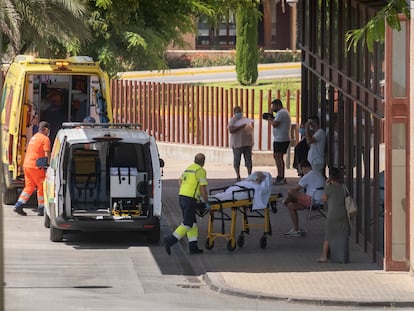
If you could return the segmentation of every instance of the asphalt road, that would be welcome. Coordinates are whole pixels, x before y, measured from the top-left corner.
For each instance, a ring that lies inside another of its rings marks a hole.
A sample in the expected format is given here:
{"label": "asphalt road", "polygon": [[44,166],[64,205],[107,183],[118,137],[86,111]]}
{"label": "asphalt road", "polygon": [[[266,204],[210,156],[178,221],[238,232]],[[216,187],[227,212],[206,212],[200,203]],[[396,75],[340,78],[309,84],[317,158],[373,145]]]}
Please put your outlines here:
{"label": "asphalt road", "polygon": [[[86,310],[90,311],[113,310],[121,311],[152,310],[283,310],[289,311],[310,310],[322,310],[317,306],[292,304],[282,301],[261,300],[223,294],[210,290],[203,281],[202,275],[193,274],[195,269],[204,255],[188,256],[187,251],[179,244],[174,247],[172,256],[168,256],[162,245],[148,245],[140,234],[122,233],[84,233],[76,232],[65,235],[65,242],[55,243],[49,241],[49,230],[43,227],[43,218],[38,216],[29,208],[25,208],[29,215],[25,218],[14,213],[11,206],[4,206],[5,262],[5,311],[47,311],[51,310],[68,311]],[[163,235],[169,233],[170,229],[163,219],[162,226]],[[230,255],[226,250],[218,249],[219,253],[226,257]],[[169,180],[172,185],[176,180]]]}
{"label": "asphalt road", "polygon": [[[64,242],[54,243],[49,241],[49,230],[43,226],[43,218],[36,216],[36,212],[27,207],[28,217],[21,217],[12,212],[12,206],[3,206],[4,217],[3,221],[5,261],[5,311],[47,311],[108,310],[127,311],[132,310],[277,310],[297,311],[302,310],[332,310],[332,307],[296,304],[283,301],[248,298],[223,294],[210,290],[203,280],[203,271],[272,271],[281,266],[278,261],[283,260],[280,243],[291,244],[289,240],[277,238],[285,228],[275,228],[274,236],[269,239],[268,251],[261,251],[258,246],[258,238],[261,230],[253,230],[247,241],[244,249],[238,249],[234,252],[227,251],[224,241],[217,241],[216,246],[202,255],[189,256],[187,250],[187,241],[174,245],[171,257],[166,254],[163,245],[148,245],[141,235],[134,233],[83,233],[77,232],[66,234]],[[168,159],[168,164],[164,169],[164,190],[163,201],[167,200],[161,225],[162,237],[172,231],[180,218],[176,204],[177,180],[183,169],[189,164],[185,161]],[[232,168],[228,165],[207,163],[206,166],[212,186],[227,185],[234,180],[234,175],[222,174]],[[200,221],[200,230],[201,248],[206,235],[206,218]],[[356,307],[335,307],[335,310],[357,310]],[[275,258],[274,264],[271,260],[264,260],[264,256]],[[382,310],[382,308],[366,308],[363,310]],[[302,247],[306,247],[306,239],[302,243]],[[256,259],[263,258],[263,264]],[[271,217],[280,217],[277,213]]]}

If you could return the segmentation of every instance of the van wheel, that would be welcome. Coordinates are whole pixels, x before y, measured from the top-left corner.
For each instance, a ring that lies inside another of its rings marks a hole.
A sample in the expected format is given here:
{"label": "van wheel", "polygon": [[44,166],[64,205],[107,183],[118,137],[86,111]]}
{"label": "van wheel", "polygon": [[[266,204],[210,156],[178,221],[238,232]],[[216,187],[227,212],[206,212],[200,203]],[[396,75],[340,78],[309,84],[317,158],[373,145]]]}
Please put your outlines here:
{"label": "van wheel", "polygon": [[147,239],[148,243],[153,244],[158,244],[160,239],[160,224],[157,224],[154,229],[148,232],[147,235]]}
{"label": "van wheel", "polygon": [[16,188],[11,188],[13,189],[5,189],[4,193],[3,194],[3,204],[8,205],[14,205],[16,202],[18,198],[18,193]]}
{"label": "van wheel", "polygon": [[53,242],[61,242],[63,238],[63,230],[56,228],[52,226],[50,228],[50,240]]}
{"label": "van wheel", "polygon": [[50,228],[50,218],[45,211],[44,216],[44,224],[45,228]]}

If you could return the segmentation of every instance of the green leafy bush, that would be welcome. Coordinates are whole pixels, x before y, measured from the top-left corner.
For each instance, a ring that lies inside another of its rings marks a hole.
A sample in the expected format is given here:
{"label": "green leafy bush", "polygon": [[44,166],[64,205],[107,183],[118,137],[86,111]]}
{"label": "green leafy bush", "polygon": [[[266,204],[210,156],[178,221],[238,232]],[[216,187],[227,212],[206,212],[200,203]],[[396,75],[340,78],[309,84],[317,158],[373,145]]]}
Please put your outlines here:
{"label": "green leafy bush", "polygon": [[176,57],[167,59],[167,65],[169,69],[190,68],[191,67],[191,61],[192,61],[189,55],[184,54],[179,57]]}
{"label": "green leafy bush", "polygon": [[284,51],[267,51],[263,49],[259,49],[259,63],[261,64],[272,63],[291,62],[295,62],[300,61],[301,57],[301,56],[300,52],[296,51],[292,51],[288,50]]}
{"label": "green leafy bush", "polygon": [[[233,51],[221,51],[216,54],[212,53],[204,53],[200,51],[195,53],[189,52],[176,57],[170,55],[167,59],[167,64],[169,69],[188,68],[193,68],[217,66],[232,66],[236,64],[236,53]],[[300,61],[301,56],[300,51],[271,51],[259,49],[259,64],[289,62],[295,62]]]}

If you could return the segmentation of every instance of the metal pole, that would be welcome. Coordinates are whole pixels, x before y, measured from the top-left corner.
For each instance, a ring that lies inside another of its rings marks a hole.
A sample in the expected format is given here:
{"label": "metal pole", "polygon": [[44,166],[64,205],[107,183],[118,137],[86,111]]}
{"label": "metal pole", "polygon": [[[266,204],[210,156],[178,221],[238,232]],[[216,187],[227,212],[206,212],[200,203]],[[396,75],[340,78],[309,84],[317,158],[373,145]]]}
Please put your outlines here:
{"label": "metal pole", "polygon": [[[3,239],[4,235],[3,234],[3,227],[4,229],[3,220],[3,208],[2,204],[3,200],[3,192],[4,182],[2,182],[3,170],[3,165],[1,162],[0,167],[0,225],[0,311],[5,310],[4,283],[4,271],[3,244],[4,246]],[[0,31],[0,101],[3,93],[3,33],[4,32]],[[0,21],[4,20],[4,13],[2,9],[0,11]],[[2,129],[0,129],[0,141],[2,141]],[[0,9],[2,6],[2,0],[1,2]]]}

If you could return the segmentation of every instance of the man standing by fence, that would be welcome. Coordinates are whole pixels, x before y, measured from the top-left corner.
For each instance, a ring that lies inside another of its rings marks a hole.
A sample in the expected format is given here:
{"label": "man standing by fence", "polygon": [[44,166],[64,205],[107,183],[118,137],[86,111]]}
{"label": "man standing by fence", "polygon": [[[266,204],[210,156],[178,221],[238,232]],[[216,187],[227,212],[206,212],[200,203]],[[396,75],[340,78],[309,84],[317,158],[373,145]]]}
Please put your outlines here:
{"label": "man standing by fence", "polygon": [[233,166],[236,173],[237,182],[241,180],[240,173],[240,167],[241,157],[243,154],[245,165],[247,169],[248,177],[252,172],[252,150],[254,143],[254,131],[253,124],[254,120],[249,118],[243,117],[243,113],[240,105],[233,108],[234,116],[229,122],[228,127],[230,134],[230,145],[233,151]]}
{"label": "man standing by fence", "polygon": [[272,101],[271,108],[273,112],[276,112],[276,116],[273,118],[272,116],[268,116],[267,121],[272,125],[273,129],[273,134],[274,140],[273,145],[274,157],[277,170],[277,176],[274,183],[275,185],[284,184],[286,183],[285,172],[285,164],[283,156],[287,151],[290,144],[290,138],[291,118],[289,112],[284,108],[282,103],[280,99],[276,99]]}

